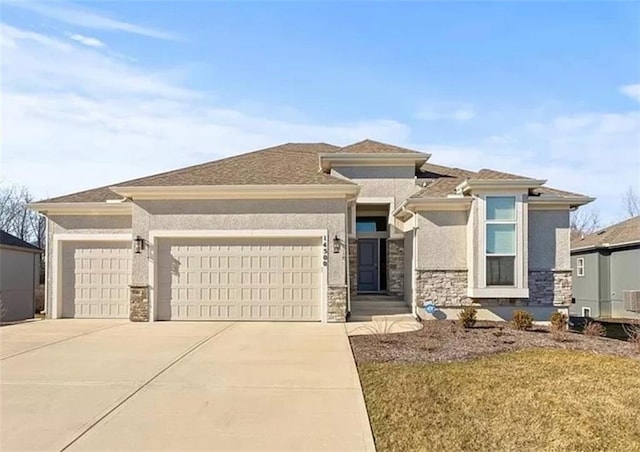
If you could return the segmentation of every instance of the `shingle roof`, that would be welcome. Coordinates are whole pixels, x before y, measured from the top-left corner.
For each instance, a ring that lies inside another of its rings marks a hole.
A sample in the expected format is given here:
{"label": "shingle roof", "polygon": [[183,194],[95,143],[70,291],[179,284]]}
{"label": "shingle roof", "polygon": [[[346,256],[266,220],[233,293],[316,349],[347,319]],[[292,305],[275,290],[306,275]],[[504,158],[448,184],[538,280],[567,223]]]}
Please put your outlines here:
{"label": "shingle roof", "polygon": [[121,197],[109,189],[109,187],[122,186],[240,185],[259,185],[350,184],[351,182],[324,173],[319,170],[318,154],[336,152],[339,147],[324,143],[288,143],[277,146],[206,163],[114,184],[107,186],[44,200],[39,202],[100,202]]}
{"label": "shingle roof", "polygon": [[[332,176],[321,171],[319,167],[318,155],[330,153],[391,153],[425,155],[406,148],[369,140],[365,140],[345,147],[340,147],[324,143],[289,143],[193,166],[84,191],[40,201],[41,203],[84,202],[101,202],[122,198],[108,187],[119,186],[188,186],[243,185],[321,185],[351,184],[350,181]],[[526,177],[487,169],[478,172],[426,163],[416,173],[417,177],[435,180],[411,197],[444,197],[455,192],[455,187],[466,179],[530,179]],[[550,194],[558,196],[581,196],[572,193],[545,187],[531,190],[531,194]]]}
{"label": "shingle roof", "polygon": [[598,247],[607,247],[636,242],[640,242],[640,215],[610,226],[580,238],[573,239],[571,243],[572,250],[577,250],[585,248]]}
{"label": "shingle roof", "polygon": [[41,249],[2,230],[0,230],[0,245],[10,246],[12,247],[23,248],[28,250],[41,252]]}
{"label": "shingle roof", "polygon": [[424,178],[454,177],[469,178],[475,176],[475,172],[453,167],[448,167],[440,165],[429,163],[425,163],[419,170],[416,175],[416,176]]}
{"label": "shingle roof", "polygon": [[[455,193],[455,187],[467,179],[519,180],[517,179],[534,180],[528,177],[487,169],[483,169],[477,172],[456,168],[451,168],[430,163],[425,163],[420,169],[418,176],[434,180],[425,187],[413,195],[412,198],[442,198]],[[543,186],[536,188],[530,190],[529,194],[534,196],[543,194],[569,198],[582,197],[587,198],[583,195]]]}
{"label": "shingle roof", "polygon": [[356,143],[340,148],[336,153],[386,153],[419,154],[423,154],[417,151],[393,145],[366,139],[360,142]]}
{"label": "shingle roof", "polygon": [[498,171],[489,169],[480,169],[474,177],[477,179],[493,179],[502,180],[533,179],[528,177]]}

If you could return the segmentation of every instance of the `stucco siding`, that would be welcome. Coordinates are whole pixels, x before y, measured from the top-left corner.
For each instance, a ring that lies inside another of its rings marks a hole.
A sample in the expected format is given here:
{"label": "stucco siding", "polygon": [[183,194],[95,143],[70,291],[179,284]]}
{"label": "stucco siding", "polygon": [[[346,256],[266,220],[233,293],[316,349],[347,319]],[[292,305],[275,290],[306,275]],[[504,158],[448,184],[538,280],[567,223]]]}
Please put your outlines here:
{"label": "stucco siding", "polygon": [[570,255],[570,235],[569,210],[564,211],[552,210],[547,211],[539,210],[530,210],[528,213],[528,238],[529,270],[538,270],[555,269],[566,270],[571,268],[569,257]]}
{"label": "stucco siding", "polygon": [[418,228],[417,232],[418,250],[417,268],[421,270],[429,270],[433,269],[440,270],[467,269],[467,230],[468,212],[462,211],[433,211],[429,212],[418,212]]}
{"label": "stucco siding", "polygon": [[[278,230],[313,229],[328,230],[329,243],[336,234],[343,241],[346,229],[345,216],[345,200],[194,200],[192,201],[137,201],[134,207],[133,232],[149,240],[149,231],[178,230]],[[345,250],[337,254],[328,252],[328,285],[346,285]],[[148,284],[148,270],[147,257],[144,253],[134,256],[133,269],[133,284]]]}
{"label": "stucco siding", "polygon": [[128,215],[53,215],[49,217],[53,233],[119,233],[130,232],[132,225],[132,216]]}
{"label": "stucco siding", "polygon": [[344,177],[361,186],[359,197],[394,197],[396,206],[418,190],[415,180],[415,167],[412,165],[404,166],[374,167],[341,167],[332,169],[332,174]]}
{"label": "stucco siding", "polygon": [[1,304],[0,321],[14,321],[33,318],[35,306],[35,292],[39,279],[39,273],[40,259],[39,254],[4,248],[0,248],[0,296]]}
{"label": "stucco siding", "polygon": [[412,266],[414,246],[413,238],[414,232],[411,230],[405,233],[404,242],[404,298],[407,305],[411,306],[413,301],[413,266]]}

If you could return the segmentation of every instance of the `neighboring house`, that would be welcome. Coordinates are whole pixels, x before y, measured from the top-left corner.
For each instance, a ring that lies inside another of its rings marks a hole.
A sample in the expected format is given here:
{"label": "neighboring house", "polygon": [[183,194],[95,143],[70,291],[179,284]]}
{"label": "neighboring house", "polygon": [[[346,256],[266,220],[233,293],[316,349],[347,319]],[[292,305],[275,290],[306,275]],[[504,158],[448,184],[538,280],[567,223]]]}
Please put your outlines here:
{"label": "neighboring house", "polygon": [[49,317],[127,317],[135,321],[160,320],[291,320],[344,322],[352,311],[383,313],[386,307],[404,306],[406,312],[425,313],[421,306],[431,300],[442,308],[438,316],[453,316],[462,306],[477,302],[483,316],[508,316],[515,307],[529,310],[545,321],[553,310],[566,309],[571,301],[569,211],[593,199],[543,186],[545,181],[489,170],[474,172],[427,163],[431,155],[369,140],[344,147],[320,143],[291,143],[207,163],[35,203],[31,207],[48,216],[47,311]]}
{"label": "neighboring house", "polygon": [[34,317],[36,304],[36,294],[40,281],[40,249],[0,229],[0,321],[5,322],[18,321]]}
{"label": "neighboring house", "polygon": [[[586,317],[640,319],[640,215],[572,241],[571,260],[573,270],[574,292],[575,303],[571,305],[570,315]],[[625,291],[627,299],[625,304]],[[634,297],[638,300],[633,302]]]}

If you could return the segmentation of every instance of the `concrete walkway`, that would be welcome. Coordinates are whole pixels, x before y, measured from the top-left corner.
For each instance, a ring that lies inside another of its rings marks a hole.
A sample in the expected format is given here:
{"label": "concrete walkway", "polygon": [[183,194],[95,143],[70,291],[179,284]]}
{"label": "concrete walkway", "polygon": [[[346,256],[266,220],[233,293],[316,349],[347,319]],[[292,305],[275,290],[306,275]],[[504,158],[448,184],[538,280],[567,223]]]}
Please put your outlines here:
{"label": "concrete walkway", "polygon": [[345,451],[375,450],[360,385],[344,326],[300,323],[272,323],[162,322],[146,324],[99,320],[55,320],[34,322],[0,328],[0,451],[45,450],[320,450]]}

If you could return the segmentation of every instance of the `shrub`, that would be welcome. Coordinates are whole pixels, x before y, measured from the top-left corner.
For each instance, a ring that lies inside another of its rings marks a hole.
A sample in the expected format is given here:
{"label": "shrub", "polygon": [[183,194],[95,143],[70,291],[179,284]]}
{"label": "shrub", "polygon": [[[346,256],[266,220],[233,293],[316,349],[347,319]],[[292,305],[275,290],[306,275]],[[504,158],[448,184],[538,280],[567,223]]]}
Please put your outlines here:
{"label": "shrub", "polygon": [[513,312],[512,323],[515,329],[520,330],[526,330],[531,328],[533,323],[533,316],[529,312],[521,310],[517,310]]}
{"label": "shrub", "polygon": [[595,322],[588,322],[585,326],[583,332],[586,336],[595,337],[602,337],[606,335],[606,331],[604,327],[601,323]]}
{"label": "shrub", "polygon": [[458,319],[461,321],[464,328],[471,328],[475,325],[476,321],[477,311],[474,307],[468,306],[458,313]]}
{"label": "shrub", "polygon": [[626,325],[622,324],[624,332],[628,335],[628,341],[635,346],[637,352],[640,353],[640,320]]}
{"label": "shrub", "polygon": [[566,314],[556,311],[551,315],[550,320],[552,330],[565,330],[567,326],[568,322],[568,318]]}

